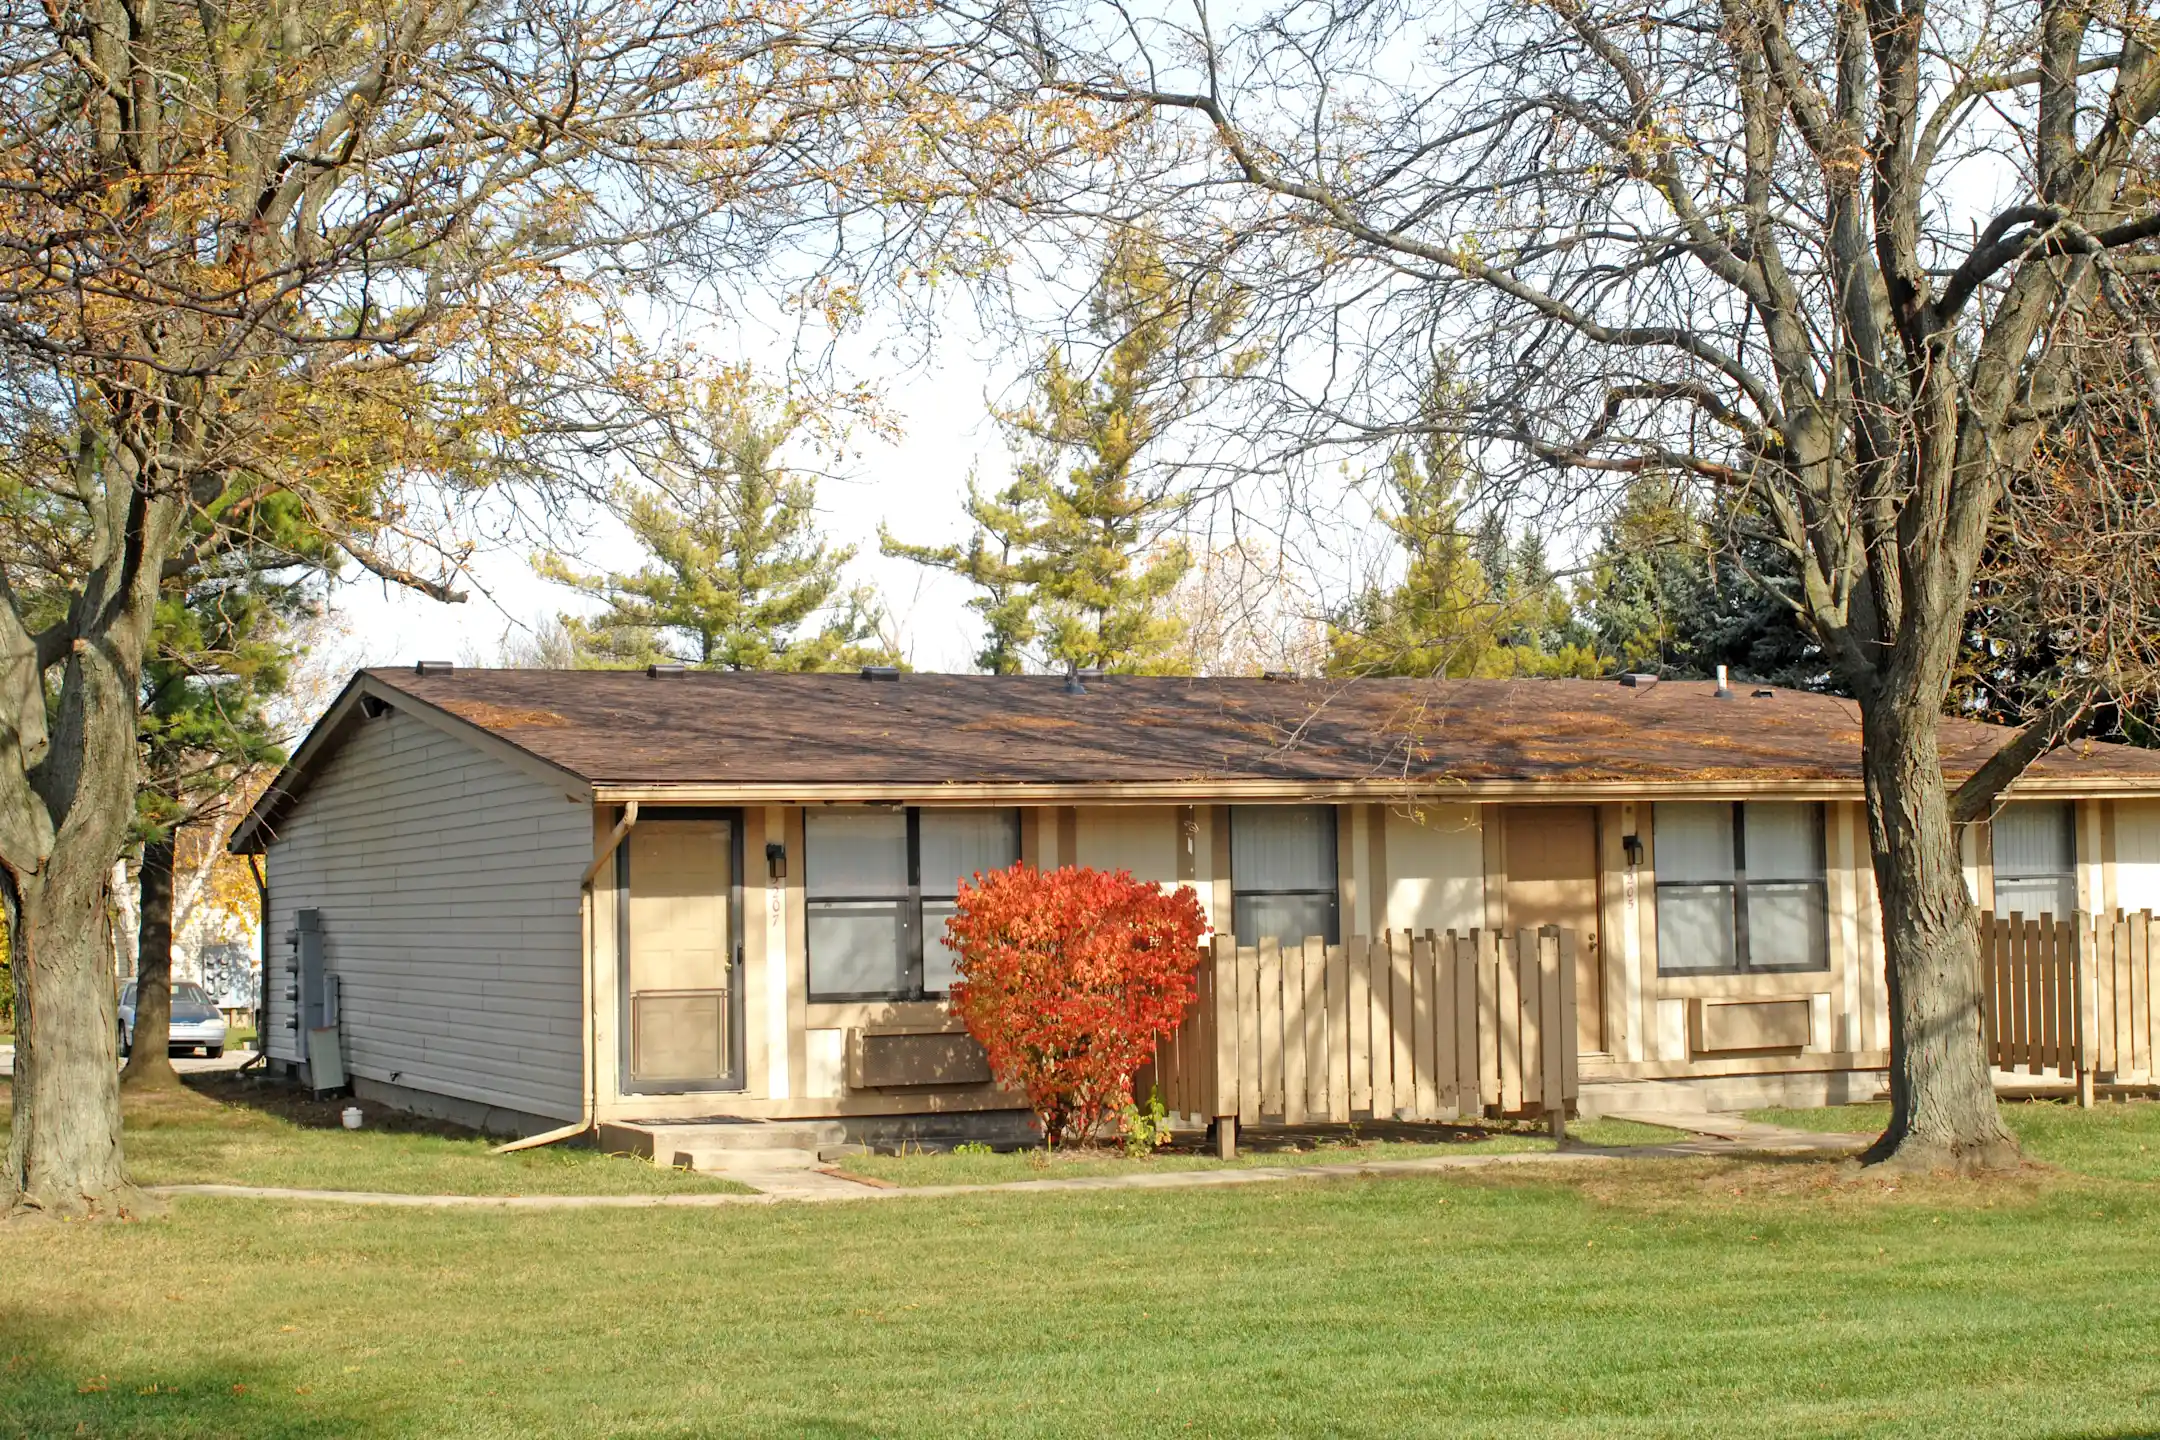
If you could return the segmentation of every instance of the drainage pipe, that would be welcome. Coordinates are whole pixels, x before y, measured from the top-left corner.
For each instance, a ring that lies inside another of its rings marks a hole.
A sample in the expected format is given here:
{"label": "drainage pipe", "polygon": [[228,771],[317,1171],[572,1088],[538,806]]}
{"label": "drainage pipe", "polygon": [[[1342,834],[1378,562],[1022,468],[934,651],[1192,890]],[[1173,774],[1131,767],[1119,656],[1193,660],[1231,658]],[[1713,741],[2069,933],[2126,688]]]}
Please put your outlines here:
{"label": "drainage pipe", "polygon": [[502,1154],[535,1148],[582,1136],[594,1127],[596,1107],[596,1050],[593,976],[597,946],[594,880],[611,860],[639,817],[639,802],[630,799],[600,853],[584,873],[580,885],[580,925],[583,955],[581,994],[583,1003],[581,1112],[576,1123],[493,1147],[491,1153]]}

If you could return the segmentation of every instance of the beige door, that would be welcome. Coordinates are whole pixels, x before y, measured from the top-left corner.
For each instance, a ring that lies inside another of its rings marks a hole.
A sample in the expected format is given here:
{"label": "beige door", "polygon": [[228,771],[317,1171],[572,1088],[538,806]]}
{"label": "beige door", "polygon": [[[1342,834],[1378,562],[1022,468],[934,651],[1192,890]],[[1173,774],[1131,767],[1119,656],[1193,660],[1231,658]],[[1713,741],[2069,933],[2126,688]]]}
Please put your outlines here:
{"label": "beige door", "polygon": [[1602,976],[1599,924],[1596,810],[1587,806],[1519,806],[1506,810],[1504,851],[1508,931],[1554,925],[1577,932],[1577,1031],[1581,1052],[1604,1051]]}
{"label": "beige door", "polygon": [[672,1088],[725,1082],[735,1069],[732,1028],[733,928],[729,911],[733,884],[731,827],[727,820],[669,820],[640,823],[627,836],[629,894],[625,986],[628,1037],[627,1078],[631,1089],[656,1085]]}

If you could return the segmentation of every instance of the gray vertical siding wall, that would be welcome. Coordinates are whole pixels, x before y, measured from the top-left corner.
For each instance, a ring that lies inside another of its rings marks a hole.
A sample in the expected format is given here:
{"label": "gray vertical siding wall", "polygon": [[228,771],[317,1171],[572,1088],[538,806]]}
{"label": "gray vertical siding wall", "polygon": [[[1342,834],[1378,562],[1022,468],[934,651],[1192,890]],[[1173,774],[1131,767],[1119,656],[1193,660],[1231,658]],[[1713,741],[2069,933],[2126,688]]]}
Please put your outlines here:
{"label": "gray vertical siding wall", "polygon": [[321,769],[268,848],[270,1054],[283,1061],[302,1058],[286,994],[287,937],[302,907],[322,911],[327,972],[339,978],[347,1068],[355,1076],[544,1116],[576,1117],[582,1080],[579,879],[592,854],[592,811],[539,779],[415,718],[394,712],[361,722]]}

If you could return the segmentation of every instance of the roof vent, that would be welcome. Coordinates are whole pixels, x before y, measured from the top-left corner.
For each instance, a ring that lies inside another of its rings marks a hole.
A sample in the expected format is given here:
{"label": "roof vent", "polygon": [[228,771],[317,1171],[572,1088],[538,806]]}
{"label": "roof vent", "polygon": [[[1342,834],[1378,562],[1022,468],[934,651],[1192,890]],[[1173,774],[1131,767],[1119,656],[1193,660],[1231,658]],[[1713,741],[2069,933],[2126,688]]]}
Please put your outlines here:
{"label": "roof vent", "polygon": [[1660,679],[1656,674],[1641,672],[1622,673],[1618,678],[1621,685],[1630,688],[1646,689],[1656,685]]}
{"label": "roof vent", "polygon": [[1763,699],[1774,698],[1776,693],[1773,688],[1756,688],[1751,693],[1751,698]]}
{"label": "roof vent", "polygon": [[1263,670],[1263,679],[1270,681],[1295,682],[1301,678],[1297,670],[1275,669]]}
{"label": "roof vent", "polygon": [[1067,695],[1084,695],[1086,690],[1082,680],[1082,671],[1075,661],[1068,661],[1063,688]]}
{"label": "roof vent", "polygon": [[890,665],[863,665],[860,670],[861,679],[875,681],[897,681],[900,675],[899,667]]}
{"label": "roof vent", "polygon": [[1728,677],[1728,667],[1722,664],[1716,667],[1716,687],[1713,698],[1726,699],[1734,698],[1733,692],[1730,688]]}
{"label": "roof vent", "polygon": [[1076,668],[1075,673],[1081,680],[1101,680],[1105,678],[1106,672],[1101,666],[1082,666]]}
{"label": "roof vent", "polygon": [[681,678],[686,672],[686,666],[679,662],[650,663],[646,670],[647,678]]}
{"label": "roof vent", "polygon": [[416,674],[425,676],[432,675],[449,675],[454,673],[454,662],[438,660],[422,660],[415,663],[414,670]]}

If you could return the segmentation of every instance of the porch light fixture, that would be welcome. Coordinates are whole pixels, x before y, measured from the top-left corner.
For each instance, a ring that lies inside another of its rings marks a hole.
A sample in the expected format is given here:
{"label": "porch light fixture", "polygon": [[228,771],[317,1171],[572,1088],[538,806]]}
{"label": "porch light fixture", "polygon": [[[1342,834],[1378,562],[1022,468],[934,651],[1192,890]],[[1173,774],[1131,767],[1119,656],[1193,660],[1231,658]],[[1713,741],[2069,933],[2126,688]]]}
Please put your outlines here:
{"label": "porch light fixture", "polygon": [[769,878],[776,881],[785,879],[787,874],[786,847],[782,842],[767,842],[765,848],[765,857],[767,861]]}
{"label": "porch light fixture", "polygon": [[1630,833],[1622,837],[1622,845],[1627,865],[1637,867],[1644,863],[1645,849],[1639,834]]}

